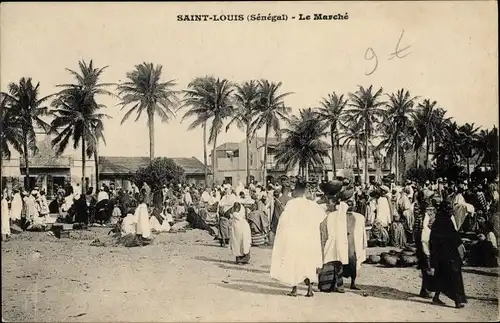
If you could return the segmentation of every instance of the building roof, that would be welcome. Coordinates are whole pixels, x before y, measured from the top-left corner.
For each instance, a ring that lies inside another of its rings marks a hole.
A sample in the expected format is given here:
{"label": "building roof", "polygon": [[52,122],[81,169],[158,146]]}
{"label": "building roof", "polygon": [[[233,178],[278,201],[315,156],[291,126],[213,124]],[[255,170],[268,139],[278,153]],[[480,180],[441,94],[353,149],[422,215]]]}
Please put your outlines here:
{"label": "building roof", "polygon": [[[117,156],[99,156],[99,173],[111,175],[126,174],[135,173],[140,167],[144,167],[148,165],[150,160],[149,157],[127,157]],[[183,169],[186,175],[193,175],[204,174],[205,170],[204,164],[195,157],[183,158],[185,157],[175,157],[171,158],[175,163]],[[209,169],[209,173],[211,173],[210,168]]]}
{"label": "building roof", "polygon": [[[268,147],[276,147],[280,142],[276,137],[270,136],[268,138]],[[265,144],[265,137],[256,137],[257,143],[257,148],[263,147]]]}
{"label": "building roof", "polygon": [[231,151],[238,150],[239,148],[239,143],[235,142],[228,142],[218,146],[216,149],[218,151]]}
{"label": "building roof", "polygon": [[[50,138],[46,136],[43,140],[37,141],[37,145],[38,151],[35,155],[29,158],[29,168],[69,168],[72,166],[71,159],[67,156],[57,156],[55,151],[52,147]],[[24,155],[21,155],[20,158],[21,167],[25,167]]]}

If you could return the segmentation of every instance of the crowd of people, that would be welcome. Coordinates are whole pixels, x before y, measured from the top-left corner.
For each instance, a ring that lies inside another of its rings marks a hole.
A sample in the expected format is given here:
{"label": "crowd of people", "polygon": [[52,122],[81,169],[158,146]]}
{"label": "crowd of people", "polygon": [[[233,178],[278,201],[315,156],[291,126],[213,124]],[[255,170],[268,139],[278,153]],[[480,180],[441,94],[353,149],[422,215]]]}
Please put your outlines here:
{"label": "crowd of people", "polygon": [[96,192],[91,188],[84,194],[80,194],[80,187],[57,189],[55,198],[48,204],[44,190],[34,189],[29,193],[19,188],[2,193],[2,235],[10,235],[10,223],[16,223],[24,230],[44,225],[50,213],[62,214],[65,221],[85,224],[110,222],[120,234],[137,236],[141,239],[151,239],[153,232],[166,232],[190,227],[207,231],[223,247],[228,246],[238,264],[249,264],[251,247],[273,246],[271,276],[292,288],[290,296],[297,296],[297,285],[304,281],[308,286],[307,296],[313,296],[312,283],[318,283],[319,291],[344,293],[343,278],[351,278],[350,288],[357,289],[356,279],[361,263],[366,260],[366,247],[390,245],[396,247],[415,246],[422,277],[420,296],[427,298],[434,291],[433,303],[441,304],[440,293],[445,294],[455,301],[457,309],[463,307],[466,302],[461,272],[465,252],[461,233],[475,234],[479,241],[470,256],[478,263],[497,262],[499,227],[498,204],[498,181],[475,183],[449,181],[445,178],[419,183],[407,180],[403,186],[388,178],[376,183],[355,184],[346,179],[315,183],[296,178],[283,177],[278,182],[263,184],[251,182],[245,187],[241,182],[235,187],[228,183],[206,187],[168,183],[153,191],[146,182],[140,189],[134,184],[131,190],[104,185]]}

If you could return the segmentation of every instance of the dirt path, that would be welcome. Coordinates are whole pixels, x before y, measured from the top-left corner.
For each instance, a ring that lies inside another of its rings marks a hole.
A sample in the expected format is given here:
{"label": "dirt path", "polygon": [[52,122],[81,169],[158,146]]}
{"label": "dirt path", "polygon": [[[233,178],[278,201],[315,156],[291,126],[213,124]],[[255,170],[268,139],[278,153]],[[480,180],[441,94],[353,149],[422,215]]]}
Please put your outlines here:
{"label": "dirt path", "polygon": [[[470,301],[466,308],[459,310],[452,308],[453,302],[443,298],[451,307],[439,307],[417,297],[420,280],[417,269],[412,268],[383,268],[371,265],[363,265],[358,282],[367,296],[347,290],[346,294],[330,294],[316,293],[314,298],[291,298],[284,296],[289,290],[269,277],[271,249],[252,248],[251,264],[244,266],[235,265],[229,250],[218,247],[208,234],[196,230],[175,234],[168,233],[157,236],[153,245],[141,248],[105,247],[93,247],[88,244],[96,236],[104,237],[106,233],[103,229],[93,228],[92,232],[72,233],[72,239],[59,240],[44,233],[25,233],[2,245],[2,318],[8,321],[115,321],[414,321],[496,321],[498,314],[497,286],[498,274],[496,269],[464,268],[465,289]],[[299,293],[305,294],[305,287],[300,287]],[[371,254],[381,251],[370,249]]]}

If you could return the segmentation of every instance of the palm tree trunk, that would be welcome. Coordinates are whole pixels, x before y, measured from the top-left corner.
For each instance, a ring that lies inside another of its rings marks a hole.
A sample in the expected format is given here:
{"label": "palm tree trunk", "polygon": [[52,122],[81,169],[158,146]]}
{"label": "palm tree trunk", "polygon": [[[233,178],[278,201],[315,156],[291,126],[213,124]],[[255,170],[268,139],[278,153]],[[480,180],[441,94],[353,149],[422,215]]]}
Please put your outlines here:
{"label": "palm tree trunk", "polygon": [[395,144],[395,177],[396,181],[399,181],[399,144],[397,135],[396,133]]}
{"label": "palm tree trunk", "polygon": [[267,184],[267,163],[268,145],[269,126],[270,125],[266,124],[265,129],[265,134],[264,153],[264,165],[263,176],[263,180],[264,188]]}
{"label": "palm tree trunk", "polygon": [[415,150],[416,156],[416,162],[415,167],[418,168],[420,167],[419,154],[419,149],[417,149]]}
{"label": "palm tree trunk", "polygon": [[205,185],[208,186],[208,166],[207,161],[208,163],[207,152],[207,139],[206,141],[207,133],[207,125],[208,124],[204,123],[203,130],[203,141],[204,157],[205,175]]}
{"label": "palm tree trunk", "polygon": [[406,155],[403,150],[401,157],[402,167],[401,178],[400,183],[402,182],[403,178],[406,174]]}
{"label": "palm tree trunk", "polygon": [[83,196],[86,192],[85,193],[85,188],[86,168],[86,163],[85,138],[85,134],[83,134],[81,140],[82,138],[82,146],[81,144],[82,150],[82,170],[81,189],[81,193]]}
{"label": "palm tree trunk", "polygon": [[217,163],[216,148],[217,146],[216,142],[217,142],[216,138],[214,138],[213,145],[212,161],[213,175],[213,179],[212,183],[214,184],[216,183],[217,173]]}
{"label": "palm tree trunk", "polygon": [[28,143],[27,133],[25,132],[24,131],[23,151],[24,155],[25,167],[25,181],[24,185],[25,189],[27,189],[28,193],[31,189],[31,184],[30,180],[29,171]]}
{"label": "palm tree trunk", "polygon": [[251,125],[247,124],[246,139],[246,184],[249,185],[250,183],[250,126]]}
{"label": "palm tree trunk", "polygon": [[332,164],[332,179],[335,179],[336,177],[336,173],[335,154],[335,137],[334,126],[333,123],[330,130],[331,142],[332,148],[331,146],[332,158],[331,162]]}
{"label": "palm tree trunk", "polygon": [[467,169],[467,178],[470,179],[470,158],[468,157],[466,157]]}
{"label": "palm tree trunk", "polygon": [[97,192],[99,185],[99,163],[98,146],[98,142],[96,142],[96,144],[94,154],[95,171],[96,189],[95,187],[94,193]]}
{"label": "palm tree trunk", "polygon": [[359,160],[360,154],[358,141],[355,142],[356,158],[356,163],[358,179],[361,183],[361,173],[360,169]]}
{"label": "palm tree trunk", "polygon": [[150,163],[153,161],[154,157],[154,115],[153,113],[149,113],[148,118],[149,132],[150,150]]}
{"label": "palm tree trunk", "polygon": [[365,126],[365,134],[364,138],[365,146],[365,164],[364,175],[365,183],[368,183],[368,130],[366,124]]}
{"label": "palm tree trunk", "polygon": [[426,139],[426,151],[425,164],[425,168],[428,168],[429,160],[429,149],[430,151],[429,139]]}

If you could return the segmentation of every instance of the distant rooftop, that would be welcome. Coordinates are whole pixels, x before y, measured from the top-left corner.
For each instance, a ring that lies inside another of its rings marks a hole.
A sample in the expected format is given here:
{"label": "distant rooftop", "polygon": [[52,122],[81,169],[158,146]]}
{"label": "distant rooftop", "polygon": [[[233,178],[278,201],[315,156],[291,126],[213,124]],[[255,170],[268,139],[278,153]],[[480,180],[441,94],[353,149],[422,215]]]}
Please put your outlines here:
{"label": "distant rooftop", "polygon": [[[140,167],[144,167],[148,165],[150,160],[149,157],[133,157],[111,156],[100,156],[99,159],[100,173],[110,175],[135,173]],[[185,175],[200,175],[205,173],[205,166],[201,161],[194,157],[176,157],[170,158],[185,171]],[[209,175],[211,172],[209,168]]]}

